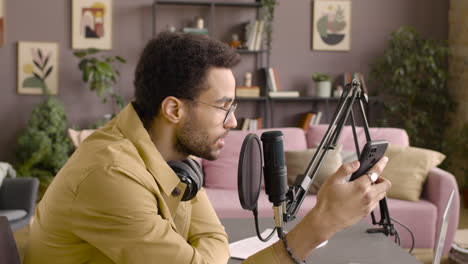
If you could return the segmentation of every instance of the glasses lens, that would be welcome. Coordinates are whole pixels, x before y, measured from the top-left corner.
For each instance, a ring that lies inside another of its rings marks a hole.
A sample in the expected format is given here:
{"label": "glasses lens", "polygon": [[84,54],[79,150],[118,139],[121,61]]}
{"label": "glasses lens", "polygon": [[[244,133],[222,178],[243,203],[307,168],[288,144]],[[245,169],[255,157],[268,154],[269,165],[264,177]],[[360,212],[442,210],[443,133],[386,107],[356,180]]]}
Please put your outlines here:
{"label": "glasses lens", "polygon": [[234,113],[237,107],[237,104],[232,104],[228,111],[227,112],[224,120],[224,124],[226,124],[229,120],[231,114],[235,114]]}

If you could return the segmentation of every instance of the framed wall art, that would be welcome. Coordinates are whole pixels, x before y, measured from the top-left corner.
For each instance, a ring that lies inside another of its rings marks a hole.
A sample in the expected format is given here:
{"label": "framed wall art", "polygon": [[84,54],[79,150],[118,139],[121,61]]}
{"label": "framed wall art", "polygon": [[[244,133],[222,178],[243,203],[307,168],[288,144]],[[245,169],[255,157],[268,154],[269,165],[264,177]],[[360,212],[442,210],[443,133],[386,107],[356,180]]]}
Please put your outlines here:
{"label": "framed wall art", "polygon": [[323,0],[315,0],[313,6],[312,31],[312,50],[337,51],[350,51],[350,46],[351,38],[350,34],[351,30],[351,0],[339,0],[335,1]]}
{"label": "framed wall art", "polygon": [[58,43],[52,42],[18,42],[18,85],[17,90],[19,94],[45,94],[45,90],[50,94],[58,94]]}
{"label": "framed wall art", "polygon": [[112,0],[72,0],[72,49],[80,49],[95,48],[103,50],[110,50],[112,47]]}
{"label": "framed wall art", "polygon": [[5,4],[5,0],[0,0],[0,47],[2,47],[4,43],[5,39]]}

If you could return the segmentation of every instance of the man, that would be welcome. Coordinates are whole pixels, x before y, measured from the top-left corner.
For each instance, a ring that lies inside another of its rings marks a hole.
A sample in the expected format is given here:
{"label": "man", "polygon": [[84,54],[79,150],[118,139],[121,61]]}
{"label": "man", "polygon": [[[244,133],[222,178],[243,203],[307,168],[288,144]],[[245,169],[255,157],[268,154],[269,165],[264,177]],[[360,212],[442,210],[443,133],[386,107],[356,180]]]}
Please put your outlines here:
{"label": "man", "polygon": [[[84,141],[57,175],[38,206],[32,228],[25,263],[29,264],[56,263],[227,263],[229,256],[227,236],[203,189],[198,192],[195,198],[184,202],[180,200],[185,186],[167,164],[168,161],[183,160],[192,155],[211,160],[217,159],[224,144],[224,138],[237,124],[234,114],[235,80],[231,70],[239,61],[239,57],[234,50],[219,42],[203,36],[174,33],[163,33],[147,44],[137,66],[135,77],[135,101],[130,104],[115,118]],[[370,212],[384,195],[390,184],[382,178],[373,184],[366,176],[348,184],[345,178],[359,167],[356,162],[342,166],[323,186],[318,195],[317,204],[286,237],[291,252],[299,259],[305,259],[314,247],[338,231],[357,222]],[[245,263],[293,263],[282,243],[277,243],[247,259]],[[379,175],[386,163],[385,157],[371,170]]]}

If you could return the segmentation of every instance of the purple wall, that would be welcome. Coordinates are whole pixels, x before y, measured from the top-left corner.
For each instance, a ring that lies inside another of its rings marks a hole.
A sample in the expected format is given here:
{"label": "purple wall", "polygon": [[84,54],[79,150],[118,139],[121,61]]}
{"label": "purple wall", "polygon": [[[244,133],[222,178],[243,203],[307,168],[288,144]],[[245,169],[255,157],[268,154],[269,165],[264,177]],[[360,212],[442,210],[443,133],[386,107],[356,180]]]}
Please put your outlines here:
{"label": "purple wall", "polygon": [[[449,2],[444,0],[393,0],[352,0],[352,27],[351,50],[347,52],[310,51],[311,11],[312,0],[279,0],[274,26],[275,28],[271,64],[278,69],[281,89],[307,91],[312,85],[310,74],[315,71],[326,72],[337,75],[344,71],[357,71],[368,73],[370,64],[374,58],[382,53],[386,46],[389,33],[403,25],[412,25],[425,35],[432,38],[447,39],[448,29],[448,12]],[[86,126],[112,110],[111,105],[103,105],[94,94],[86,90],[80,79],[80,73],[71,49],[71,1],[40,0],[42,1],[13,0],[6,2],[6,43],[0,50],[0,125],[0,160],[12,160],[17,137],[24,128],[33,107],[43,100],[42,96],[18,95],[16,91],[17,65],[17,41],[37,41],[58,42],[60,47],[59,66],[59,98],[65,103],[70,125]],[[127,100],[131,99],[133,91],[132,84],[134,68],[142,48],[151,37],[151,0],[114,0],[114,34],[112,55],[119,55],[127,59],[127,64],[120,68],[122,75],[117,87],[118,91],[124,94]],[[222,40],[230,37],[222,29],[230,30],[236,25],[253,17],[254,12],[243,9],[225,9],[217,13],[217,27]],[[162,28],[168,23],[180,23],[176,16],[180,16],[182,21],[188,21],[199,14],[208,14],[206,10],[194,8],[169,7],[161,10],[164,15],[157,21]],[[274,120],[276,125],[288,125],[287,118],[309,110],[309,105],[289,103]],[[247,58],[235,72],[239,73],[251,69],[253,62],[252,56]],[[247,111],[256,111],[254,106],[246,106]],[[240,110],[240,115],[248,112]]]}

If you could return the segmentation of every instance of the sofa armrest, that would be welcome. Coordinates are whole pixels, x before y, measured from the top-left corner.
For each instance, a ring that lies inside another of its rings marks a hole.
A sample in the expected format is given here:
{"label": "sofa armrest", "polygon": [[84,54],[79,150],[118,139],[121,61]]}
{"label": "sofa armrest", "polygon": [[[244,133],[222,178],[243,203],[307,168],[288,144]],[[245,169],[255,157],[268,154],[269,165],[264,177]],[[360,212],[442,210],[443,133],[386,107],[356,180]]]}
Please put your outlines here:
{"label": "sofa armrest", "polygon": [[434,241],[437,241],[441,224],[441,219],[445,209],[446,204],[452,190],[456,191],[455,192],[450,211],[450,215],[444,250],[444,254],[448,253],[455,235],[456,230],[458,226],[460,207],[460,199],[458,187],[455,177],[450,173],[439,168],[432,168],[429,173],[427,180],[424,186],[422,196],[421,198],[429,201],[437,207],[437,215],[436,236]]}

